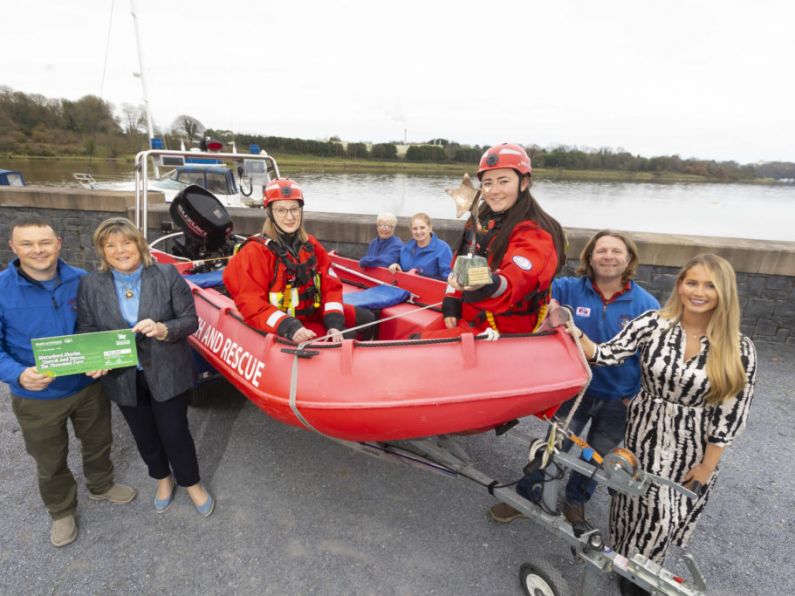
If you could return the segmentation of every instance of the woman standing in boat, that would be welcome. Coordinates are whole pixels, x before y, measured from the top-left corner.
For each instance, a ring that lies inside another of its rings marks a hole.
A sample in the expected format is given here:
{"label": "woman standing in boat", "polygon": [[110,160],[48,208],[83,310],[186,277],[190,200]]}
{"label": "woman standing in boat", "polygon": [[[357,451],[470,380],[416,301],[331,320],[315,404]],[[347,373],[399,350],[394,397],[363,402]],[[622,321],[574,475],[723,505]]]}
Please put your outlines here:
{"label": "woman standing in boat", "polygon": [[391,272],[415,270],[417,274],[442,280],[446,280],[450,272],[452,253],[450,246],[433,233],[431,219],[427,214],[420,212],[412,216],[411,223],[412,240],[403,247],[399,254],[398,262],[393,263],[388,267]]}
{"label": "woman standing in boat", "polygon": [[80,333],[131,328],[137,335],[138,366],[97,372],[90,376],[101,376],[105,392],[118,406],[128,424],[151,477],[158,481],[154,504],[157,513],[165,512],[173,501],[177,485],[184,487],[198,512],[205,517],[211,514],[215,506],[214,499],[201,484],[195,446],[188,426],[187,398],[194,385],[194,365],[187,339],[199,326],[191,289],[173,266],[154,263],[145,239],[129,219],[117,217],[102,222],[92,236],[99,259],[99,270],[81,279],[78,296],[78,329]]}
{"label": "woman standing in boat", "polygon": [[[330,268],[331,261],[325,249],[303,226],[304,197],[299,186],[290,178],[277,178],[266,185],[264,203],[267,215],[261,235],[250,237],[228,264],[223,274],[223,281],[245,321],[251,326],[299,343],[324,335],[330,335],[333,341],[341,341],[346,327],[372,322],[375,318],[371,311],[342,303],[342,284]],[[369,339],[368,333],[361,339]]]}
{"label": "woman standing in boat", "polygon": [[705,254],[692,258],[679,272],[672,293],[662,310],[649,312],[633,320],[612,340],[596,345],[576,327],[570,327],[570,333],[581,336],[586,355],[598,365],[617,365],[638,351],[641,364],[641,392],[630,402],[624,444],[637,457],[639,468],[690,487],[699,495],[693,501],[666,486],[652,483],[647,493],[641,496],[618,494],[612,498],[610,526],[613,548],[628,558],[639,553],[661,564],[671,543],[686,546],[718,477],[718,463],[724,450],[744,430],[755,383],[756,357],[752,341],[739,332],[740,317],[735,274],[730,264],[718,255]]}
{"label": "woman standing in boat", "polygon": [[500,333],[531,333],[538,323],[540,310],[548,303],[552,279],[565,263],[565,236],[560,224],[542,209],[531,193],[531,161],[524,149],[516,144],[503,143],[488,149],[481,158],[478,170],[483,200],[477,216],[477,230],[472,230],[473,220],[467,222],[456,255],[467,253],[472,233],[476,234],[475,254],[487,258],[492,280],[486,285],[461,287],[452,272],[449,276],[447,293],[442,308],[446,330],[424,332],[423,337],[449,337],[472,331],[478,333],[490,327]]}

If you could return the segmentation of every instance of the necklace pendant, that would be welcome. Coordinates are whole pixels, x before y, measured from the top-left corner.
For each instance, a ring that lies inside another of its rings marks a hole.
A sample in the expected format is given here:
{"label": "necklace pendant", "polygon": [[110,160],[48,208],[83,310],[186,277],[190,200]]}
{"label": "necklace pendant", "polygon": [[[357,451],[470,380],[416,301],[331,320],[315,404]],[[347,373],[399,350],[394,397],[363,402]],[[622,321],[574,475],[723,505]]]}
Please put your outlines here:
{"label": "necklace pendant", "polygon": [[134,293],[132,289],[126,289],[125,294],[125,298],[130,299],[134,297]]}

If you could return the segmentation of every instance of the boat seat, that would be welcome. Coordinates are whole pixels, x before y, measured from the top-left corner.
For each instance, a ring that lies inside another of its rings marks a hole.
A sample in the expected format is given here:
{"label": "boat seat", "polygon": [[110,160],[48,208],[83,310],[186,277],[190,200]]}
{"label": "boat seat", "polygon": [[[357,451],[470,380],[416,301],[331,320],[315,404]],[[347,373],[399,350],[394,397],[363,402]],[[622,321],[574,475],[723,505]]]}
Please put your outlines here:
{"label": "boat seat", "polygon": [[203,273],[185,275],[184,278],[189,281],[202,288],[210,288],[223,286],[223,280],[222,278],[223,270],[214,271]]}
{"label": "boat seat", "polygon": [[398,287],[387,285],[378,285],[367,289],[350,292],[344,295],[343,300],[345,303],[373,310],[378,310],[404,302],[410,298],[410,291]]}

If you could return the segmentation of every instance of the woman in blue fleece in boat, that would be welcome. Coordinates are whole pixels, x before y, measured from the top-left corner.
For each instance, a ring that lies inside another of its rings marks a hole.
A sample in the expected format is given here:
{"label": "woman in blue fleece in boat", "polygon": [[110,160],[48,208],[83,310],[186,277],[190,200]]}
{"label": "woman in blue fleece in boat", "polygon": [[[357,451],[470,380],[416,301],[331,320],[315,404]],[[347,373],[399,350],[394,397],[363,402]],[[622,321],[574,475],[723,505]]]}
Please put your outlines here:
{"label": "woman in blue fleece in boat", "polygon": [[367,255],[360,259],[359,264],[362,267],[387,267],[399,260],[401,250],[404,245],[401,239],[394,235],[397,224],[397,219],[395,215],[391,213],[379,213],[376,220],[377,236],[369,245]]}
{"label": "woman in blue fleece in boat", "polygon": [[401,251],[399,261],[390,265],[389,269],[393,274],[397,271],[408,271],[412,270],[421,275],[442,280],[446,280],[451,271],[452,250],[448,244],[433,234],[431,219],[427,214],[421,212],[412,216],[411,225],[412,240],[407,243]]}

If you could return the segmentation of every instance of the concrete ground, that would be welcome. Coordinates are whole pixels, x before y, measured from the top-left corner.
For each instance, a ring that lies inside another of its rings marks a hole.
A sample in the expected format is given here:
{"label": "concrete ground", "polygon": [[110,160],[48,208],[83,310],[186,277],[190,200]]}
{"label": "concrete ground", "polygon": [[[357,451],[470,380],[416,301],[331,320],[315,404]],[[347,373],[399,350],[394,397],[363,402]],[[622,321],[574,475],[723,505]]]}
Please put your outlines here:
{"label": "concrete ground", "polygon": [[[190,418],[204,480],[217,498],[217,511],[208,519],[199,518],[183,490],[170,511],[158,516],[152,506],[154,483],[148,476],[121,416],[114,412],[116,480],[138,487],[139,497],[126,507],[89,501],[81,474],[78,443],[71,445],[70,464],[80,483],[78,518],[81,533],[74,544],[58,550],[49,545],[49,520],[37,493],[33,462],[26,453],[5,385],[0,395],[0,480],[3,510],[0,519],[0,594],[210,593],[215,594],[519,594],[518,568],[525,561],[545,559],[557,567],[577,593],[583,567],[574,562],[564,544],[528,520],[504,526],[489,521],[485,511],[495,502],[484,489],[464,479],[451,479],[361,455],[309,432],[276,423],[223,383],[207,407],[191,409]],[[757,390],[747,431],[725,455],[720,483],[696,531],[691,549],[715,595],[794,594],[792,537],[795,533],[795,477],[792,393],[795,388],[795,347],[761,346]],[[514,479],[525,455],[519,442],[485,433],[462,440],[479,466],[503,480]],[[606,531],[608,498],[601,486],[589,507],[589,518]],[[604,574],[600,593],[617,594],[614,578]],[[686,573],[676,553],[671,554],[667,567]],[[525,421],[524,427],[538,434],[543,433],[537,421]]]}

